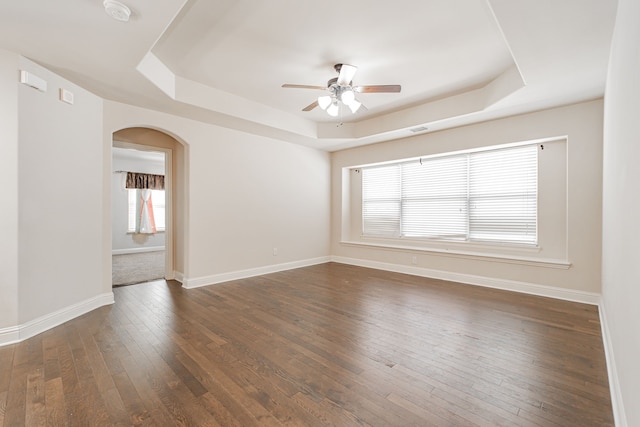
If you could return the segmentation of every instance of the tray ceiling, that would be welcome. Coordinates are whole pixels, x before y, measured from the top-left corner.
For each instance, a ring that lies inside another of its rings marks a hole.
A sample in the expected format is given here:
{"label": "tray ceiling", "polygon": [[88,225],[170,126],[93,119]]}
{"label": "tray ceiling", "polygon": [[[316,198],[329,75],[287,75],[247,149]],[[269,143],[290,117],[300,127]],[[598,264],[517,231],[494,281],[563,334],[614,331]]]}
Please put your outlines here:
{"label": "tray ceiling", "polygon": [[[0,47],[18,52],[103,97],[329,151],[412,135],[411,129],[425,128],[429,131],[600,97],[603,93],[616,5],[615,1],[587,0],[485,0],[398,0],[393,3],[327,0],[319,4],[289,0],[254,1],[242,0],[136,0],[123,1],[132,9],[132,19],[126,24],[112,20],[103,10],[101,1],[25,0],[0,5]],[[319,108],[306,113],[301,110],[324,92],[280,87],[285,83],[323,86],[336,75],[332,65],[343,62],[358,66],[354,85],[401,84],[402,93],[357,95],[369,111],[332,118]]]}

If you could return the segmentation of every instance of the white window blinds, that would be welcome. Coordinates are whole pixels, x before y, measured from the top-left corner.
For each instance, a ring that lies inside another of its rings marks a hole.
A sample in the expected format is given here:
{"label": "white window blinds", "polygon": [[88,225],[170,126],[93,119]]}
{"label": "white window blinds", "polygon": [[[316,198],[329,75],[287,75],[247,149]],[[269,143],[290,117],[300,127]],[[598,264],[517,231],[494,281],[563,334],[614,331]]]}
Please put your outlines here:
{"label": "white window blinds", "polygon": [[536,244],[537,237],[537,145],[527,145],[518,147],[454,155],[367,168],[363,168],[363,236],[428,238],[459,240],[479,240]]}
{"label": "white window blinds", "polygon": [[363,223],[363,233],[367,235],[393,237],[399,237],[400,233],[401,183],[400,179],[401,165],[397,164],[388,166],[363,170],[363,179],[367,184],[363,186],[363,214],[366,219]]}
{"label": "white window blinds", "polygon": [[402,165],[402,235],[409,237],[430,237],[460,239],[465,239],[467,232],[467,159],[462,156],[453,156],[420,162],[406,163]]}
{"label": "white window blinds", "polygon": [[517,148],[474,153],[469,156],[470,185],[469,189],[470,207],[470,239],[536,243],[537,235],[537,146],[526,146]]}

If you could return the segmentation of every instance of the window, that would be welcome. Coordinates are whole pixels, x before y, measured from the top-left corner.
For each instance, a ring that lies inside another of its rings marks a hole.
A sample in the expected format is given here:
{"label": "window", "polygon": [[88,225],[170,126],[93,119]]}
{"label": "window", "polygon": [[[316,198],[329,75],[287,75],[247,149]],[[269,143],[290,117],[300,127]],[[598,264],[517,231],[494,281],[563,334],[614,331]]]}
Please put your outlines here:
{"label": "window", "polygon": [[[127,231],[132,233],[137,231],[137,226],[140,219],[140,210],[141,206],[140,195],[140,189],[128,189],[128,227]],[[165,231],[165,190],[151,190],[152,206],[156,229],[158,231]]]}
{"label": "window", "polygon": [[363,235],[373,237],[402,238],[425,238],[464,241],[486,241],[537,244],[537,185],[538,157],[537,144],[516,147],[497,149],[408,161],[362,168],[362,189]]}

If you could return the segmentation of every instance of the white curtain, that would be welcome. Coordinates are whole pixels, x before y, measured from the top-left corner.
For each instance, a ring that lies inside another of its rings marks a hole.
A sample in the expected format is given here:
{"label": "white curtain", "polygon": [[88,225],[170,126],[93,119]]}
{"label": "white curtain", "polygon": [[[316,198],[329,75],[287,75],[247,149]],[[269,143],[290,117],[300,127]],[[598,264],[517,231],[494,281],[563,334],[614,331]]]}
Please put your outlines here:
{"label": "white curtain", "polygon": [[156,234],[156,229],[152,203],[152,191],[149,189],[139,189],[140,195],[140,201],[141,205],[140,214],[140,219],[138,223],[139,228],[137,231],[138,233],[147,234]]}

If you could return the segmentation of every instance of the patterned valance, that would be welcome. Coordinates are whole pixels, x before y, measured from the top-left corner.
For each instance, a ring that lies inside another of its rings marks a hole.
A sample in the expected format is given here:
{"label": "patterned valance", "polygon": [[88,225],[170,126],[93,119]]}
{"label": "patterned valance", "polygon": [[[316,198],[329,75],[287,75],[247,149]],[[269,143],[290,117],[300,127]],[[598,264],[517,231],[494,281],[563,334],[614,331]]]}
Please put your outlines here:
{"label": "patterned valance", "polygon": [[127,172],[126,185],[126,189],[141,189],[164,190],[165,186],[164,183],[165,175],[158,175],[141,173],[131,172]]}

